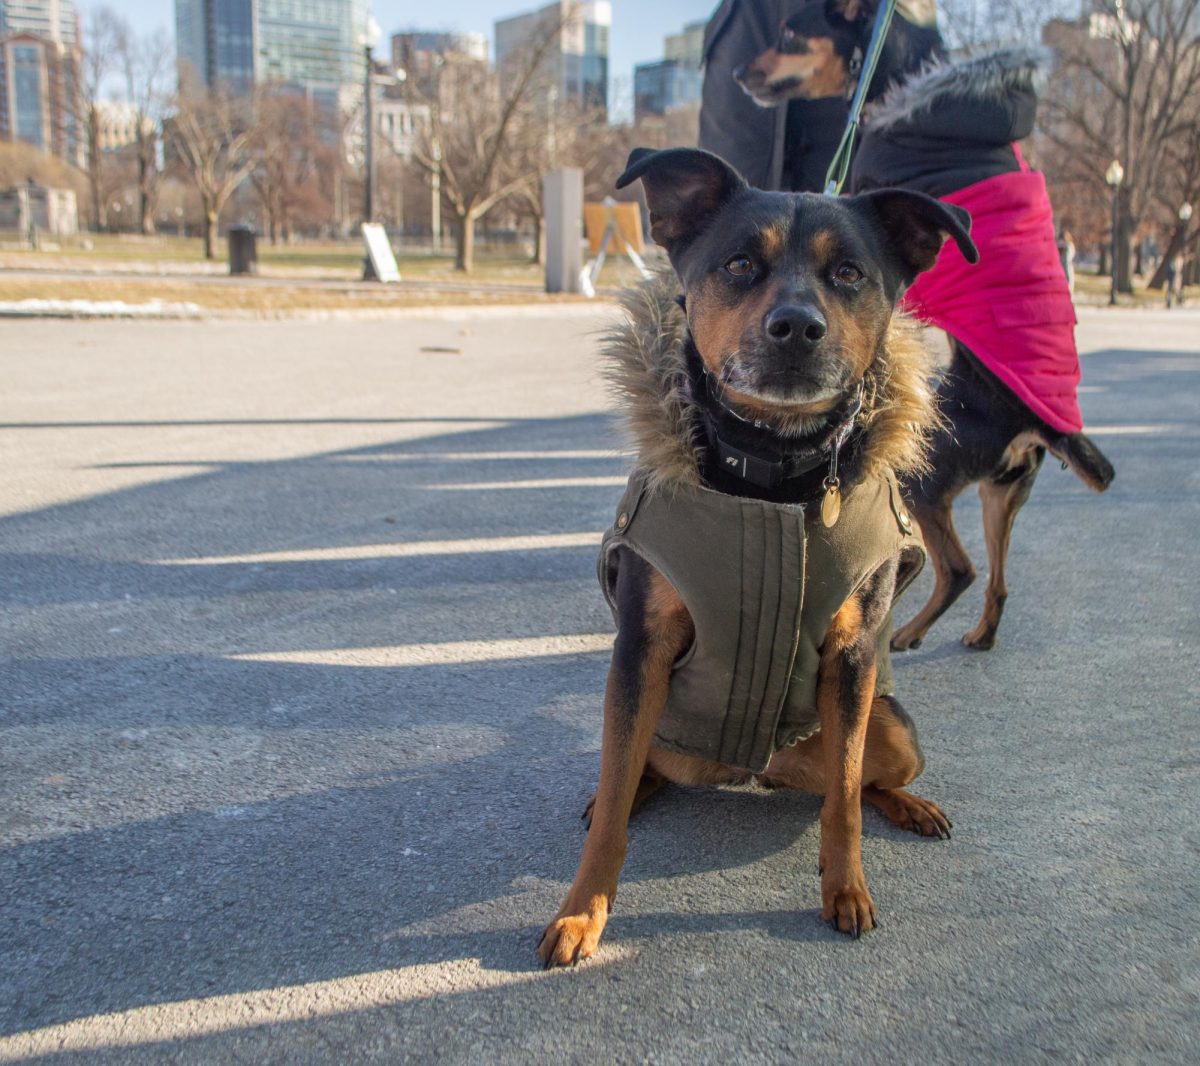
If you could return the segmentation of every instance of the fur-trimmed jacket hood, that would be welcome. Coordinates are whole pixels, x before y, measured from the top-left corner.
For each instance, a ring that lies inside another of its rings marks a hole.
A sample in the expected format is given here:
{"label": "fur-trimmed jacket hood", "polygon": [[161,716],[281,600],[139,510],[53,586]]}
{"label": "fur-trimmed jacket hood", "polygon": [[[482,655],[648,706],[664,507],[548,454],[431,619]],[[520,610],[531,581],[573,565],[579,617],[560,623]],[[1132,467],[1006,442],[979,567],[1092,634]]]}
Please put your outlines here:
{"label": "fur-trimmed jacket hood", "polygon": [[994,52],[979,57],[932,65],[891,90],[868,110],[851,174],[851,190],[858,192],[899,185],[939,197],[992,177],[1019,169],[1011,145],[1031,135],[1036,119],[1037,99],[1044,77],[1048,54],[1042,49],[1019,48]]}
{"label": "fur-trimmed jacket hood", "polygon": [[[675,300],[681,289],[673,272],[664,269],[622,296],[624,317],[601,338],[605,374],[624,418],[624,429],[636,453],[636,464],[647,472],[652,488],[700,484],[700,415],[691,396],[686,368],[688,335],[686,316]],[[864,402],[858,421],[865,431],[862,447],[865,473],[869,476],[919,471],[925,468],[928,435],[938,419],[930,386],[931,358],[920,336],[920,326],[897,309],[882,345],[864,379]]]}
{"label": "fur-trimmed jacket hood", "polygon": [[920,126],[922,117],[933,114],[948,105],[958,108],[970,101],[1000,100],[1015,95],[1036,98],[1044,85],[1050,57],[1047,49],[1023,47],[1001,50],[956,61],[939,62],[928,66],[920,73],[888,91],[870,110],[869,123],[876,132],[900,126]]}

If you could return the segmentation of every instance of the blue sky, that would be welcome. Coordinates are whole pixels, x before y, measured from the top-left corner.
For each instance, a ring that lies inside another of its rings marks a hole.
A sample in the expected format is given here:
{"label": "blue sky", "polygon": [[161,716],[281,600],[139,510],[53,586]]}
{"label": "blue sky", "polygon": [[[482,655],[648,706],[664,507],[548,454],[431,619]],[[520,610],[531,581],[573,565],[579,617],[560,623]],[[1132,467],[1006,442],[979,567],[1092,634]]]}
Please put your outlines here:
{"label": "blue sky", "polygon": [[[716,0],[613,0],[613,27],[610,45],[610,79],[624,79],[624,96],[631,97],[632,68],[637,63],[662,57],[662,37],[678,30],[687,22],[707,18],[716,5]],[[385,35],[404,29],[447,29],[485,33],[490,41],[494,19],[541,6],[544,0],[442,0],[432,5],[420,5],[407,0],[372,0],[373,11]],[[107,4],[143,31],[162,26],[174,32],[174,0],[107,0]],[[83,11],[101,5],[90,0],[76,0]],[[437,17],[428,17],[422,12],[432,9],[438,11]]]}

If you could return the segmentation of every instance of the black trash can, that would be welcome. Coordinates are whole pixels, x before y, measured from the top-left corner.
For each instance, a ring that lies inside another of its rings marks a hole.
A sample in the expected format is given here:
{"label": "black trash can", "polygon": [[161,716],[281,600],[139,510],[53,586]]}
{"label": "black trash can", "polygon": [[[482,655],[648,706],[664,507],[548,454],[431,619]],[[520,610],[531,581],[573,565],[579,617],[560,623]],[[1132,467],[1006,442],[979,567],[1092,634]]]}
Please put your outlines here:
{"label": "black trash can", "polygon": [[231,275],[257,274],[256,232],[253,227],[243,224],[230,226],[228,232],[228,243],[230,270]]}

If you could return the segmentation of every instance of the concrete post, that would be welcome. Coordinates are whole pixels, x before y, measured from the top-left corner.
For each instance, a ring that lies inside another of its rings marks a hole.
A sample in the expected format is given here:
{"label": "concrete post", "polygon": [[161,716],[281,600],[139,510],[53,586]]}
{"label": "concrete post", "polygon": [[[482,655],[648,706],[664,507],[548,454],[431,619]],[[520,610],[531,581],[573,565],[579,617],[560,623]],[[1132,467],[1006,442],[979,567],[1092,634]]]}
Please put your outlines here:
{"label": "concrete post", "polygon": [[581,292],[582,251],[581,244],[583,209],[583,171],[577,168],[564,168],[546,173],[545,178],[543,204],[546,247],[546,292]]}

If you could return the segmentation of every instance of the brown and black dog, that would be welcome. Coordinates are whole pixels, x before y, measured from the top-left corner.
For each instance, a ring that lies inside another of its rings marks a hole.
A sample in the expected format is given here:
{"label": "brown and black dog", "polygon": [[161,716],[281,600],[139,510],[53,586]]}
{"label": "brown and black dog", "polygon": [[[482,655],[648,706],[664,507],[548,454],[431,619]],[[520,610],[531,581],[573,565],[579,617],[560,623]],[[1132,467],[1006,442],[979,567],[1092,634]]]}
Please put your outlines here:
{"label": "brown and black dog", "polygon": [[[1047,451],[1093,490],[1104,492],[1114,477],[1113,465],[1083,432],[1064,432],[1045,422],[960,339],[951,337],[951,362],[938,382],[939,406],[945,423],[934,435],[929,469],[901,479],[905,496],[920,525],[936,576],[934,591],[920,611],[893,635],[893,650],[917,648],[931,626],[975,580],[976,570],[953,525],[952,510],[955,499],[970,485],[978,482],[989,568],[984,607],[979,622],[962,637],[964,645],[977,650],[992,649],[1008,595],[1006,560],[1016,515],[1029,497]],[[854,88],[879,6],[877,0],[812,0],[782,23],[777,43],[733,72],[743,89],[763,106],[848,94]],[[958,106],[958,119],[946,117],[951,107],[933,117],[928,102],[920,109],[926,121],[906,125],[887,156],[871,142],[874,116],[868,107],[860,153],[870,153],[872,181],[903,186],[911,183],[940,197],[976,180],[959,177],[974,167],[985,172],[1006,152],[1008,166],[1016,167],[1010,143],[1028,134],[1011,130],[992,141],[982,126],[974,126],[965,106]],[[933,0],[901,0],[882,48],[878,67],[865,95],[868,106],[896,87],[937,73],[935,65],[952,71],[938,28]],[[1031,128],[1035,95],[1030,91],[1024,100],[1001,99],[992,110],[1019,125],[1022,109],[1029,107],[1027,125]],[[1008,284],[1018,305],[1031,279],[1013,276]],[[997,64],[984,57],[974,61],[994,84]],[[1060,319],[1071,314],[1064,281]],[[957,121],[962,133],[950,133]],[[890,168],[903,164],[904,174]]]}
{"label": "brown and black dog", "polygon": [[[922,420],[933,418],[922,353],[915,371],[893,365],[897,298],[917,274],[931,266],[948,236],[973,258],[967,213],[918,193],[887,190],[847,199],[754,190],[720,158],[696,149],[634,150],[617,187],[641,179],[650,211],[652,238],[666,249],[682,290],[686,322],[680,329],[693,416],[719,418],[744,453],[828,456],[832,426],[853,425],[837,474],[847,492],[890,455],[923,456]],[[950,823],[937,806],[903,789],[922,771],[923,760],[910,718],[892,696],[876,696],[876,649],[897,585],[899,554],[870,572],[835,614],[820,646],[815,688],[820,732],[775,752],[759,779],[765,786],[797,788],[823,795],[820,851],[822,918],[854,937],[874,927],[876,910],[864,876],[860,848],[862,801],[874,805],[896,824],[934,838],[949,836]],[[627,845],[627,823],[632,811],[667,781],[690,785],[744,782],[753,776],[744,769],[667,750],[653,742],[676,665],[695,639],[695,624],[680,594],[662,574],[638,554],[620,546],[614,598],[618,630],[606,689],[599,785],[591,805],[589,832],[573,887],[540,941],[539,953],[546,966],[571,964],[594,954],[613,903]],[[820,502],[829,464],[824,459],[773,485],[755,485],[725,468],[726,457],[692,425],[700,484],[727,495],[808,506]],[[879,398],[908,373],[915,396],[908,406]],[[705,380],[722,383],[718,398],[706,391]],[[713,554],[738,547],[713,543]]]}

